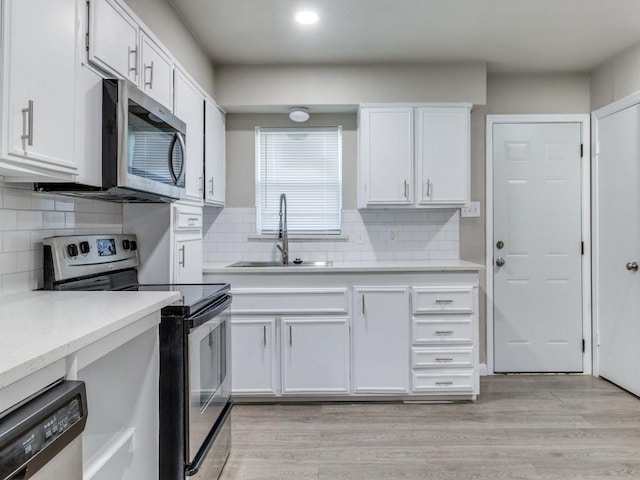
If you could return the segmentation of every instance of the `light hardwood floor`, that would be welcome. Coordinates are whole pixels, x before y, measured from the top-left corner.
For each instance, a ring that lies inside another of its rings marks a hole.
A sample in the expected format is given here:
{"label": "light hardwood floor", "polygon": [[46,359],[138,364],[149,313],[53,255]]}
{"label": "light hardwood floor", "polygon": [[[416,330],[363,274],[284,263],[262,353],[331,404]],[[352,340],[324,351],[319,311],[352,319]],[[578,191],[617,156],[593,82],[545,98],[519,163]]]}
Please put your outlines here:
{"label": "light hardwood floor", "polygon": [[232,423],[233,447],[221,480],[286,479],[537,479],[640,479],[640,400],[605,381],[588,376],[563,376],[498,376],[482,378],[480,399],[474,403],[440,404],[386,404],[258,405],[241,405],[234,407]]}

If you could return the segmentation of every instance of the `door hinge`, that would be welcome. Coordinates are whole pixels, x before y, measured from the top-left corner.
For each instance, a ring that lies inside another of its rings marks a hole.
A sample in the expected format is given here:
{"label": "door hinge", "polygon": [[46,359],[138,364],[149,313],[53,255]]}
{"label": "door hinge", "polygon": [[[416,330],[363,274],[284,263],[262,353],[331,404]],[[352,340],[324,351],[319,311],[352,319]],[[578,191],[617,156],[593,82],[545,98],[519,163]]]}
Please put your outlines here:
{"label": "door hinge", "polygon": [[581,144],[580,147],[580,158],[583,158],[584,154],[584,144]]}
{"label": "door hinge", "polygon": [[584,242],[581,242],[581,255],[584,255]]}
{"label": "door hinge", "polygon": [[582,339],[582,350],[583,354],[585,352],[586,344],[585,339]]}

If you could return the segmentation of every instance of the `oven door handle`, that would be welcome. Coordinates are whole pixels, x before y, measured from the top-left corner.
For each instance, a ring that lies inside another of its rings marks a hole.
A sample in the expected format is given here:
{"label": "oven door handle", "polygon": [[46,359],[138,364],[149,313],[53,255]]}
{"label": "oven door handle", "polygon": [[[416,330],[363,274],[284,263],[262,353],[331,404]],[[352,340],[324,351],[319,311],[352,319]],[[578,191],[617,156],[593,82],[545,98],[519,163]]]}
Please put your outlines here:
{"label": "oven door handle", "polygon": [[189,332],[197,328],[211,319],[217,316],[225,310],[231,305],[232,299],[231,295],[226,294],[223,299],[215,303],[200,313],[187,319],[186,324]]}
{"label": "oven door handle", "polygon": [[185,472],[186,476],[191,476],[196,474],[202,466],[208,453],[229,416],[231,412],[234,403],[232,399],[229,399],[221,415],[218,419],[199,450],[198,451],[192,463],[186,466]]}

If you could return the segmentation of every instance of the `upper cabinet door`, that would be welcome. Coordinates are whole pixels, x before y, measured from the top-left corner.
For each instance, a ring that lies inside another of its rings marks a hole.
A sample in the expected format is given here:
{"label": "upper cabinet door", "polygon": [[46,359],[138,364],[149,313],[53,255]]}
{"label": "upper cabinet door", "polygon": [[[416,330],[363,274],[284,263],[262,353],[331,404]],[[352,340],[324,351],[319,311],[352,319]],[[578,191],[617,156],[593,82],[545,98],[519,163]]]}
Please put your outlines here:
{"label": "upper cabinet door", "polygon": [[225,119],[224,115],[211,100],[206,100],[205,106],[205,203],[218,206],[224,206],[225,200]]}
{"label": "upper cabinet door", "polygon": [[176,68],[175,72],[174,97],[174,114],[186,123],[186,173],[185,182],[186,196],[195,200],[202,200],[204,192],[204,95],[186,76],[183,72]]}
{"label": "upper cabinet door", "polygon": [[122,78],[128,79],[138,85],[138,80],[140,64],[139,60],[138,27],[135,21],[113,0],[90,0],[89,55],[89,60],[106,71],[111,72]]}
{"label": "upper cabinet door", "polygon": [[142,31],[140,44],[141,48],[141,88],[144,92],[169,109],[173,109],[173,63],[167,54],[150,38]]}
{"label": "upper cabinet door", "polygon": [[413,204],[414,119],[413,108],[376,107],[360,109],[359,143],[360,147],[359,174],[360,193],[359,207],[393,205],[400,206]]}
{"label": "upper cabinet door", "polygon": [[43,179],[54,178],[73,180],[77,169],[74,160],[74,133],[77,56],[76,39],[78,24],[75,0],[20,0],[2,2],[2,44],[0,48],[2,60],[2,156],[6,161],[0,161],[0,175],[12,176],[14,167],[16,176],[26,177],[41,174]]}
{"label": "upper cabinet door", "polygon": [[422,107],[417,109],[417,182],[416,187],[419,206],[462,206],[469,202],[470,120],[470,109],[466,107]]}

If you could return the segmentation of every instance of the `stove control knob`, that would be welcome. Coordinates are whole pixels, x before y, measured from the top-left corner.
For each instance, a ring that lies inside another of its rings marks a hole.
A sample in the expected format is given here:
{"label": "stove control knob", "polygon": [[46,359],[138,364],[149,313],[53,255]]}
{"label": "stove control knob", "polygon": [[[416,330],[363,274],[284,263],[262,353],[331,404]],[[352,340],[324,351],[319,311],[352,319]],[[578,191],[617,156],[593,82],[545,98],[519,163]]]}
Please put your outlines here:
{"label": "stove control knob", "polygon": [[124,239],[122,243],[124,250],[129,250],[131,246],[131,244],[129,240],[128,239]]}
{"label": "stove control knob", "polygon": [[67,252],[70,258],[71,257],[77,257],[79,252],[78,250],[78,246],[75,244],[71,244],[67,245]]}
{"label": "stove control knob", "polygon": [[79,248],[81,253],[85,255],[89,253],[90,249],[90,246],[88,241],[83,241],[79,243]]}
{"label": "stove control knob", "polygon": [[137,242],[134,240],[133,239],[130,243],[130,249],[133,251],[137,250]]}

